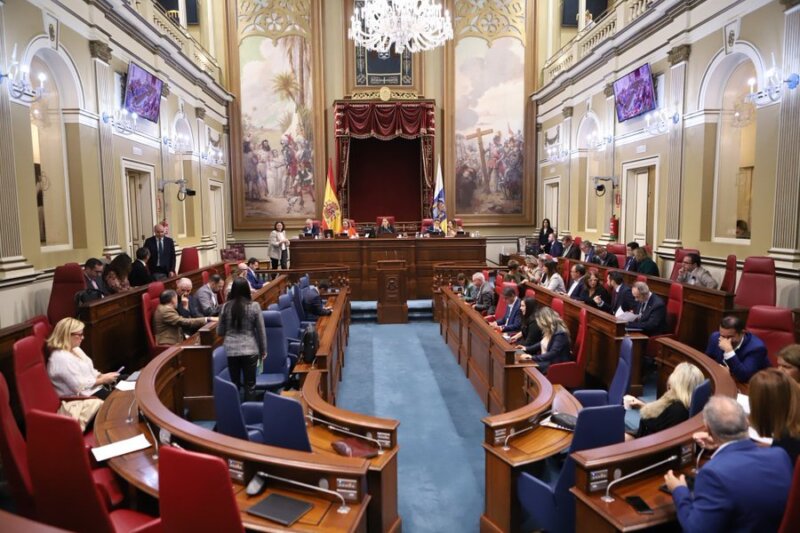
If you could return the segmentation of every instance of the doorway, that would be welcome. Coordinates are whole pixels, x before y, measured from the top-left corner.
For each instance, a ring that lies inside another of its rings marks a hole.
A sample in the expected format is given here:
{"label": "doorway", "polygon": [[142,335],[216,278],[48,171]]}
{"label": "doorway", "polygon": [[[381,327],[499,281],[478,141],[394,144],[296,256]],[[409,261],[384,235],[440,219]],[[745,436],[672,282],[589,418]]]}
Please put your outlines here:
{"label": "doorway", "polygon": [[225,227],[224,224],[224,192],[222,187],[218,185],[210,185],[210,200],[212,215],[210,222],[210,237],[214,242],[216,250],[221,250],[224,246]]}
{"label": "doorway", "polygon": [[142,167],[124,166],[126,191],[127,223],[127,249],[131,257],[135,257],[135,253],[138,248],[142,247],[146,238],[151,235],[154,224],[153,179],[154,174],[152,168]]}
{"label": "doorway", "polygon": [[543,180],[544,189],[543,196],[544,202],[543,211],[544,213],[543,218],[549,219],[552,227],[557,231],[560,226],[560,223],[558,218],[559,214],[560,182],[560,177]]}
{"label": "doorway", "polygon": [[623,211],[622,232],[625,242],[635,241],[642,245],[647,244],[655,246],[654,240],[656,235],[655,228],[656,215],[655,192],[657,188],[657,164],[637,164],[630,166],[623,165],[623,172],[624,178],[622,194]]}

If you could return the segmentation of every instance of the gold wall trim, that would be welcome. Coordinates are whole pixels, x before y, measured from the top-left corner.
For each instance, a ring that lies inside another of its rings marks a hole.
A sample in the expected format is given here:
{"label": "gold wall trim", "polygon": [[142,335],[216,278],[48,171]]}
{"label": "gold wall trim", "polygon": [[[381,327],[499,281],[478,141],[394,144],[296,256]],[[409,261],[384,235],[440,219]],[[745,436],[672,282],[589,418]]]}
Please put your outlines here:
{"label": "gold wall trim", "polygon": [[[454,25],[454,35],[456,42],[465,37],[476,37],[486,40],[490,47],[494,40],[504,37],[518,38],[525,46],[526,42],[526,0],[497,1],[489,0],[481,2],[460,0],[456,2]],[[528,9],[528,13],[533,13],[532,9]]]}

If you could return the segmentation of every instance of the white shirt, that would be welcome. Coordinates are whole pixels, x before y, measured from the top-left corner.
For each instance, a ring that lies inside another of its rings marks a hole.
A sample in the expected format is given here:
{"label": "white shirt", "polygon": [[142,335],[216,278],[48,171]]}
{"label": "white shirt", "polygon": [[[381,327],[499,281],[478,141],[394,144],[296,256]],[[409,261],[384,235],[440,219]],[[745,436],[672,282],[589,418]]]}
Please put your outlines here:
{"label": "white shirt", "polygon": [[93,366],[93,361],[77,346],[73,351],[55,350],[48,359],[47,370],[48,374],[59,396],[67,396],[74,395],[91,396],[95,390],[94,386],[100,374]]}

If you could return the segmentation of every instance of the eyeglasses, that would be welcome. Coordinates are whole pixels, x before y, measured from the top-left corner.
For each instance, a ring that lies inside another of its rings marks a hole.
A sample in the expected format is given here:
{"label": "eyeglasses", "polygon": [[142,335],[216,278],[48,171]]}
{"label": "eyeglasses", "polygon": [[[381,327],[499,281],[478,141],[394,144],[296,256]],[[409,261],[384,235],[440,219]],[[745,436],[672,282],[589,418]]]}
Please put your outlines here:
{"label": "eyeglasses", "polygon": [[83,338],[85,336],[83,331],[79,332],[75,332],[70,335],[74,336],[77,336]]}

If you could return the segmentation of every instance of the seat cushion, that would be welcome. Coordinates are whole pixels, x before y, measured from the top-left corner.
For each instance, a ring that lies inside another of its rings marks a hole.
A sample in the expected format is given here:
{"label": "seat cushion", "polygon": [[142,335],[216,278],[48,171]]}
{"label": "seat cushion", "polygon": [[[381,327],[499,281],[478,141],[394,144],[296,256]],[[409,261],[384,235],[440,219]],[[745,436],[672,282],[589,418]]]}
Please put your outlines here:
{"label": "seat cushion", "polygon": [[125,496],[118,483],[112,471],[108,468],[98,468],[92,471],[92,476],[96,485],[100,487],[105,497],[107,502],[112,508],[120,505],[123,501]]}
{"label": "seat cushion", "polygon": [[259,425],[259,427],[253,426],[247,426],[248,440],[252,442],[263,443],[263,431]]}
{"label": "seat cushion", "polygon": [[115,531],[122,533],[123,532],[128,532],[145,525],[157,519],[155,518],[135,511],[127,510],[118,510],[110,513],[110,517]]}
{"label": "seat cushion", "polygon": [[287,378],[285,374],[281,373],[264,373],[257,375],[256,384],[256,388],[263,388],[280,387],[285,383]]}

